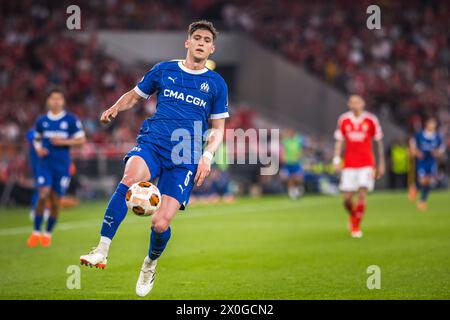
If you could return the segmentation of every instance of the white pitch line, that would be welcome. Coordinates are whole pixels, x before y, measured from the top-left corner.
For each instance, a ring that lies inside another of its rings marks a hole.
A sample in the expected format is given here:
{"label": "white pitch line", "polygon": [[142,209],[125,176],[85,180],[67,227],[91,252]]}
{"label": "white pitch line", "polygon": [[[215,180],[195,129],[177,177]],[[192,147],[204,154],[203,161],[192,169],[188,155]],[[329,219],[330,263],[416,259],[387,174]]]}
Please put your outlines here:
{"label": "white pitch line", "polygon": [[[307,199],[307,203],[302,199],[295,201],[284,202],[280,199],[281,204],[273,204],[259,207],[255,207],[255,204],[247,204],[239,205],[233,204],[225,205],[220,208],[216,208],[213,206],[209,206],[194,208],[192,212],[188,211],[179,215],[177,219],[193,218],[207,216],[216,216],[226,214],[241,214],[256,213],[270,210],[277,211],[279,210],[309,207],[321,205],[323,199],[320,197],[312,199]],[[98,219],[94,219],[71,222],[60,222],[57,227],[60,230],[67,230],[92,227],[100,227],[102,221],[100,217]],[[25,226],[0,229],[0,236],[9,236],[13,235],[26,234],[31,231],[31,227],[29,225]],[[388,199],[398,198],[399,194],[385,194],[377,195],[377,197],[385,200]],[[137,223],[142,223],[142,218],[135,217],[127,222],[132,224]]]}
{"label": "white pitch line", "polygon": [[[92,220],[86,220],[74,222],[65,222],[59,223],[57,227],[62,230],[66,230],[83,227],[92,226],[96,221],[96,223],[100,223],[101,219],[94,219],[96,220],[90,219]],[[0,236],[7,236],[12,235],[25,234],[30,233],[31,229],[31,225],[27,226],[26,226],[11,228],[0,229]]]}
{"label": "white pitch line", "polygon": [[[239,207],[237,207],[231,204],[230,207],[223,207],[219,209],[211,207],[206,207],[200,209],[209,209],[210,210],[205,210],[184,213],[177,217],[183,219],[186,218],[191,218],[209,216],[215,216],[227,214],[246,214],[254,212],[256,213],[271,210],[278,210],[307,207],[317,205],[320,203],[302,203],[290,202],[279,205],[266,206],[259,208],[252,204]],[[70,222],[62,222],[57,225],[58,230],[67,230],[100,226],[102,221],[100,217],[99,219],[93,219]],[[28,234],[31,229],[31,225],[25,226],[0,229],[0,236],[9,236],[23,234]],[[137,223],[142,223],[142,218],[135,217],[127,222],[132,224]],[[201,208],[196,208],[196,210]]]}

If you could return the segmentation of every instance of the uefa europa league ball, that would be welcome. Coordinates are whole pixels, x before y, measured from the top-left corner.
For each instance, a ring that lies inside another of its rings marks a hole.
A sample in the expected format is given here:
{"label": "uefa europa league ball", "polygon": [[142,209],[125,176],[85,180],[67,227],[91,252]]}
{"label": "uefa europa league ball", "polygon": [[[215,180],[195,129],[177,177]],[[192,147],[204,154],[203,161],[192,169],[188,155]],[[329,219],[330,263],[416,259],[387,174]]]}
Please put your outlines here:
{"label": "uefa europa league ball", "polygon": [[161,201],[161,195],[159,189],[153,184],[149,182],[139,182],[132,185],[128,190],[126,194],[126,204],[129,209],[135,214],[139,216],[147,216],[151,215],[160,207]]}

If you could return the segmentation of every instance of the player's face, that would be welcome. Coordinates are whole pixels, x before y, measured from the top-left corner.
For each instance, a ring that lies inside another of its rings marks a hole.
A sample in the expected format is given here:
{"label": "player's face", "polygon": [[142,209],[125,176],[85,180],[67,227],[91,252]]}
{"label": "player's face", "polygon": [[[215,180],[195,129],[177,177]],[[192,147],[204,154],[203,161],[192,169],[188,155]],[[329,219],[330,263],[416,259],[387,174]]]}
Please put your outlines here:
{"label": "player's face", "polygon": [[195,31],[185,42],[185,48],[188,49],[188,53],[193,57],[195,61],[203,61],[208,59],[209,55],[214,52],[215,48],[213,41],[213,36],[211,32],[207,30],[200,29]]}
{"label": "player's face", "polygon": [[435,132],[437,127],[437,124],[435,120],[433,119],[431,119],[426,122],[425,129],[430,132]]}
{"label": "player's face", "polygon": [[47,99],[47,107],[51,112],[56,113],[60,112],[64,107],[65,101],[64,95],[63,94],[58,92],[53,92]]}
{"label": "player's face", "polygon": [[351,111],[357,114],[359,114],[364,110],[365,104],[364,100],[359,96],[353,95],[355,96],[351,96],[348,101],[348,106],[350,110]]}

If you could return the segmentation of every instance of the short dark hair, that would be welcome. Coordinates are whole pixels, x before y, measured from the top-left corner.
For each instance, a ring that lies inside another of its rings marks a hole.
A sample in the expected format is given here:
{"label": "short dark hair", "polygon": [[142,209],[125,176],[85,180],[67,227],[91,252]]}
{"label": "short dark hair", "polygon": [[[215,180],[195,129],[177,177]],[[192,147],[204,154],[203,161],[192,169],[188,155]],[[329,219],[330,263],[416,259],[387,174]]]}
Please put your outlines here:
{"label": "short dark hair", "polygon": [[439,122],[437,118],[438,117],[432,116],[427,116],[424,121],[424,124],[427,124],[429,122],[435,122],[435,123],[438,127],[439,123]]}
{"label": "short dark hair", "polygon": [[191,36],[195,31],[200,30],[206,30],[211,32],[213,36],[213,40],[215,41],[218,35],[218,32],[214,26],[212,22],[205,20],[200,20],[194,22],[189,25],[188,30],[188,35]]}
{"label": "short dark hair", "polygon": [[64,97],[65,95],[65,94],[64,90],[60,87],[54,86],[56,87],[52,87],[47,90],[45,98],[46,100],[54,93],[59,93],[63,95]]}

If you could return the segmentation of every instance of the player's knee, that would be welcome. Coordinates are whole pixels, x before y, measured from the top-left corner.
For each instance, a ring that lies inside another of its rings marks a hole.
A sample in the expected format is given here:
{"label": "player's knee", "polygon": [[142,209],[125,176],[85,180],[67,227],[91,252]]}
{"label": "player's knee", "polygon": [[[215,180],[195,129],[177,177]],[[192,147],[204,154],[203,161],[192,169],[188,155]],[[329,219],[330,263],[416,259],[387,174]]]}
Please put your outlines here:
{"label": "player's knee", "polygon": [[353,195],[350,193],[345,193],[343,197],[343,202],[345,203],[352,202]]}
{"label": "player's knee", "polygon": [[130,187],[132,185],[135,183],[141,181],[136,177],[131,175],[125,174],[122,178],[121,183],[122,183]]}
{"label": "player's knee", "polygon": [[345,198],[343,202],[343,205],[346,210],[350,212],[352,211],[353,207],[353,202],[351,198]]}
{"label": "player's knee", "polygon": [[155,216],[152,220],[152,227],[155,232],[160,233],[161,233],[167,230],[170,222],[167,219],[160,217]]}
{"label": "player's knee", "polygon": [[57,194],[52,194],[50,198],[51,201],[50,202],[52,208],[58,208],[59,206],[60,200],[60,196]]}
{"label": "player's knee", "polygon": [[42,200],[47,199],[50,193],[50,189],[46,187],[43,187],[39,189],[39,199]]}

